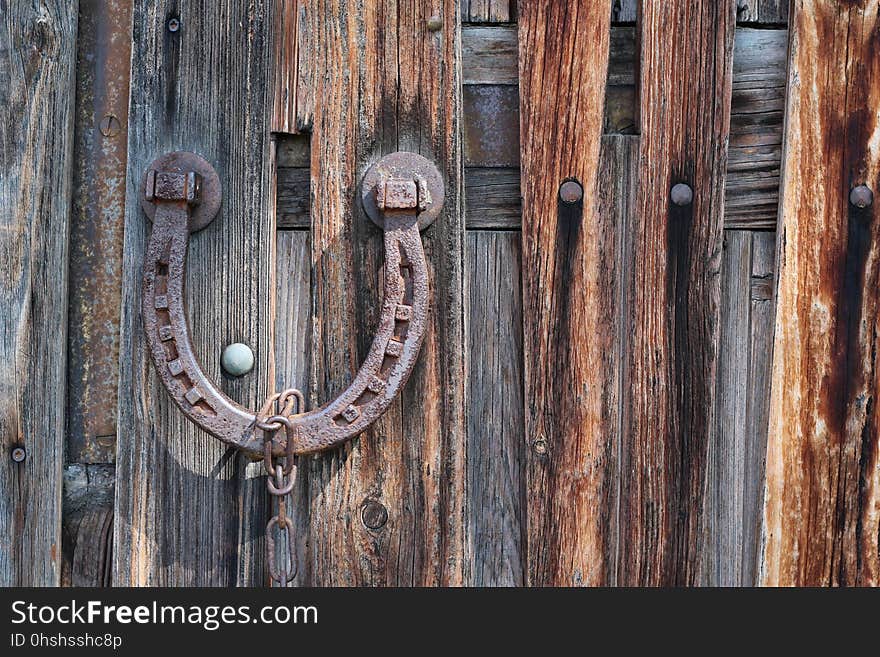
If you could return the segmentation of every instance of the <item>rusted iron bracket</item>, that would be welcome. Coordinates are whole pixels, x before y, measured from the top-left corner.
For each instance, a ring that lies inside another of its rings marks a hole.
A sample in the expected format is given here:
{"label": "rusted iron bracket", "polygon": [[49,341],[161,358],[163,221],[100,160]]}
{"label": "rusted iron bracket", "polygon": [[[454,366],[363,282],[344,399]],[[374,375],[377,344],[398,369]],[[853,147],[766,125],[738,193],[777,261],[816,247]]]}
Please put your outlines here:
{"label": "rusted iron bracket", "polygon": [[[380,160],[366,173],[362,187],[363,209],[384,232],[385,257],[382,311],[370,351],[350,386],[339,397],[318,409],[289,416],[288,431],[275,431],[271,438],[271,455],[278,456],[308,454],[332,448],[360,434],[384,413],[407,380],[415,364],[425,334],[429,304],[429,286],[426,262],[419,230],[430,223],[440,211],[444,195],[442,178],[432,163],[415,153],[395,153]],[[256,457],[264,457],[264,438],[257,427],[258,415],[228,398],[204,373],[194,353],[187,323],[184,302],[185,269],[189,234],[209,225],[221,204],[221,189],[217,173],[204,159],[192,153],[176,152],[161,156],[146,170],[142,185],[142,206],[154,223],[144,263],[142,313],[150,351],[159,376],[174,402],[191,421],[208,433]],[[292,451],[287,449],[288,438],[294,442]]]}

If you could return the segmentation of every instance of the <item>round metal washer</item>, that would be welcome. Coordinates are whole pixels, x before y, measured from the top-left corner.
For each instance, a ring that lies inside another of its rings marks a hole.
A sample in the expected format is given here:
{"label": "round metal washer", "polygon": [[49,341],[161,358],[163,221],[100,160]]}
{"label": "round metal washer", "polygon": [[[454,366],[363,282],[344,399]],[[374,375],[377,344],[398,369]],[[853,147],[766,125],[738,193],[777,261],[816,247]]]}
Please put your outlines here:
{"label": "round metal washer", "polygon": [[424,230],[436,219],[442,208],[445,196],[445,188],[442,176],[434,164],[426,158],[416,153],[406,152],[397,152],[384,157],[370,167],[364,175],[361,185],[361,201],[364,211],[377,226],[384,228],[383,216],[376,203],[376,187],[384,179],[412,179],[421,178],[425,181],[429,195],[426,209],[418,214],[418,230]]}
{"label": "round metal washer", "polygon": [[140,185],[141,205],[148,218],[152,221],[155,215],[156,207],[155,203],[146,199],[145,190],[147,173],[152,170],[185,174],[191,172],[197,172],[201,177],[201,191],[199,204],[193,207],[189,223],[189,229],[191,233],[201,230],[210,224],[218,213],[222,198],[222,190],[218,174],[211,164],[197,154],[184,151],[175,151],[159,156],[145,169]]}

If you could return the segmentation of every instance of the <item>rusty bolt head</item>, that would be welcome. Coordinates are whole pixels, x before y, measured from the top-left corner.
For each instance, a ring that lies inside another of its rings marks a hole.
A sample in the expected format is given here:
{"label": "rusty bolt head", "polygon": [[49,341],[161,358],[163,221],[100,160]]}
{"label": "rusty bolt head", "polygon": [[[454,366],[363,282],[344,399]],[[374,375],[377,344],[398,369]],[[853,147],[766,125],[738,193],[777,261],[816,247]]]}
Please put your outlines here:
{"label": "rusty bolt head", "polygon": [[434,32],[438,31],[442,29],[443,23],[442,18],[438,15],[433,15],[428,18],[427,25],[429,31]]}
{"label": "rusty bolt head", "polygon": [[584,192],[582,185],[575,180],[568,180],[563,182],[559,190],[559,197],[564,203],[573,204],[582,200]]}
{"label": "rusty bolt head", "polygon": [[673,204],[680,207],[683,207],[691,204],[693,200],[693,190],[687,183],[678,183],[672,187],[670,194],[670,198]]}
{"label": "rusty bolt head", "polygon": [[387,523],[388,517],[387,509],[382,504],[375,500],[369,499],[363,503],[361,514],[361,518],[364,525],[371,530],[376,530],[380,529]]}
{"label": "rusty bolt head", "polygon": [[175,17],[168,19],[167,28],[170,32],[174,33],[179,31],[180,27],[180,20]]}
{"label": "rusty bolt head", "polygon": [[107,113],[102,119],[99,127],[101,134],[105,137],[113,137],[119,134],[121,127],[120,123],[116,116]]}
{"label": "rusty bolt head", "polygon": [[545,455],[548,450],[548,446],[546,440],[542,438],[539,438],[533,442],[533,448],[536,454],[541,455]]}
{"label": "rusty bolt head", "polygon": [[22,463],[26,459],[27,455],[26,449],[22,446],[17,446],[12,449],[11,453],[11,457],[14,463]]}
{"label": "rusty bolt head", "polygon": [[381,182],[376,189],[376,205],[381,210],[390,210],[413,209],[419,207],[418,186],[414,180],[409,180],[389,179]]}
{"label": "rusty bolt head", "polygon": [[872,205],[873,201],[873,193],[871,189],[865,185],[859,185],[851,190],[850,197],[850,203],[857,208],[863,209]]}

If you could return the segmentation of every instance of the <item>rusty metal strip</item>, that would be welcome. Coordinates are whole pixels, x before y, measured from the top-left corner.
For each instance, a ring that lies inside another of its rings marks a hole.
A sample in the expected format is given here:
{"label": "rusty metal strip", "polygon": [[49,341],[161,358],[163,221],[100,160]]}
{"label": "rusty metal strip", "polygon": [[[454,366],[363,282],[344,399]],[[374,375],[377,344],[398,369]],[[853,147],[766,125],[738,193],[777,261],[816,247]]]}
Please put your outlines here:
{"label": "rusty metal strip", "polygon": [[132,7],[131,0],[82,0],[79,9],[76,110],[74,146],[74,194],[70,241],[70,300],[68,346],[67,452],[69,461],[93,463],[114,461],[118,375],[118,345],[121,291],[120,287],[127,152],[126,130],[128,110]]}

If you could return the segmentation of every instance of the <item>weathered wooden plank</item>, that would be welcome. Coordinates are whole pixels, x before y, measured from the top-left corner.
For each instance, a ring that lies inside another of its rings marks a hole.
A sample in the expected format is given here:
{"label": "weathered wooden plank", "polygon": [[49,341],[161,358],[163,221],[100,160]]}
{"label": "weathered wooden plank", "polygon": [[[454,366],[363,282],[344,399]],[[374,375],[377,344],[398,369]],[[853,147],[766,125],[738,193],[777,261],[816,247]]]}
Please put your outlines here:
{"label": "weathered wooden plank", "polygon": [[[513,168],[519,166],[518,137],[518,93],[509,87],[517,83],[517,62],[506,59],[516,52],[516,28],[504,26],[471,26],[462,30],[465,87],[464,94],[465,151],[468,164],[466,175],[469,228],[514,228],[519,226],[520,201],[518,175],[513,189],[506,181],[513,180]],[[775,229],[781,152],[787,37],[785,30],[738,29],[735,36],[734,79],[728,171],[725,196],[725,227],[733,229]],[[605,133],[636,133],[635,40],[634,27],[618,27],[611,30],[611,51],[605,109]],[[302,184],[303,172],[284,172],[287,167],[308,167],[308,138],[304,136],[279,141],[279,226],[301,228],[308,225],[307,205],[309,189]],[[485,185],[491,196],[484,205],[479,197]],[[481,41],[500,44],[495,55]],[[485,85],[484,89],[471,90],[470,85]],[[491,168],[507,169],[494,173]]]}
{"label": "weathered wooden plank", "polygon": [[[300,474],[308,479],[309,549],[303,584],[355,584],[443,585],[460,584],[464,579],[465,525],[464,518],[465,460],[463,289],[463,229],[460,124],[459,2],[449,2],[434,10],[422,3],[385,0],[350,9],[340,0],[324,0],[315,11],[311,28],[316,41],[326,46],[315,60],[315,122],[312,144],[312,307],[323,309],[314,319],[312,353],[313,403],[328,401],[341,391],[368,350],[380,305],[379,273],[382,260],[381,235],[353,204],[362,173],[381,155],[398,150],[417,151],[435,162],[447,181],[444,211],[423,234],[434,300],[421,356],[400,398],[370,430],[342,449],[301,463]],[[438,14],[441,28],[430,32],[428,18]]]}
{"label": "weathered wooden plank", "polygon": [[768,374],[772,344],[772,286],[775,234],[770,232],[726,231],[722,272],[721,316],[717,384],[717,428],[709,444],[706,507],[705,553],[703,584],[729,586],[747,586],[755,584],[758,542],[762,518],[763,464],[766,451],[767,408],[769,399]]}
{"label": "weathered wooden plank", "polygon": [[[877,407],[878,377],[874,356],[878,347],[878,239],[880,235],[876,198],[880,183],[880,22],[876,1],[795,0],[792,7],[789,77],[782,194],[778,300],[774,342],[764,518],[765,532],[761,582],[772,585],[880,585],[880,457]],[[874,204],[861,208],[849,202],[850,190],[861,184],[874,190]]]}
{"label": "weathered wooden plank", "polygon": [[737,29],[735,38],[733,94],[727,183],[725,193],[725,228],[775,229],[778,209],[779,171],[781,159],[786,76],[787,31],[781,30]]}
{"label": "weathered wooden plank", "polygon": [[313,109],[311,59],[315,46],[312,42],[308,24],[308,14],[311,0],[274,0],[273,17],[273,47],[274,78],[272,102],[271,128],[272,132],[295,134],[310,130],[313,122]]}
{"label": "weathered wooden plank", "polygon": [[121,290],[119,284],[122,262],[122,245],[129,89],[131,16],[131,0],[115,2],[110,9],[106,0],[81,0],[79,7],[76,72],[76,110],[74,140],[73,210],[70,235],[67,424],[66,451],[68,463],[112,463],[115,459],[118,374],[118,345]]}
{"label": "weathered wooden plank", "polygon": [[722,266],[721,307],[721,324],[718,349],[716,430],[710,435],[707,459],[708,466],[706,498],[706,513],[703,584],[714,586],[734,586],[742,584],[743,500],[746,436],[749,430],[747,412],[749,398],[750,350],[752,251],[752,233],[747,231],[726,231],[724,238],[724,254]]}
{"label": "weathered wooden plank", "polygon": [[[72,186],[72,155],[77,17],[77,3],[51,0],[41,3],[10,1],[0,6],[0,96],[0,277],[0,355],[4,364],[0,372],[0,528],[0,586],[57,586],[61,571],[61,479],[64,445],[68,239]],[[24,449],[24,461],[13,458],[15,448]]]}
{"label": "weathered wooden plank", "polygon": [[[525,3],[519,7],[520,57],[519,61],[523,216],[523,309],[526,413],[527,465],[527,497],[528,583],[536,585],[600,584],[613,577],[613,560],[608,559],[613,534],[606,502],[613,497],[613,479],[608,472],[614,453],[615,424],[603,402],[604,391],[615,390],[616,378],[613,363],[603,357],[613,350],[613,288],[604,277],[611,271],[616,245],[614,229],[603,222],[597,203],[604,97],[608,59],[610,2],[568,0],[556,3]],[[579,198],[566,204],[561,200],[560,187],[566,179],[581,190]],[[577,23],[579,30],[564,29]]]}
{"label": "weathered wooden plank", "polygon": [[476,23],[500,23],[511,22],[516,19],[515,8],[515,0],[461,0],[462,6],[462,21]]}
{"label": "weathered wooden plank", "polygon": [[[113,583],[117,585],[229,585],[265,582],[260,560],[247,555],[261,553],[250,545],[262,539],[247,532],[249,516],[266,512],[250,500],[261,481],[250,480],[246,461],[193,427],[174,406],[156,376],[146,347],[140,314],[142,257],[150,226],[140,208],[139,183],[146,168],[157,154],[180,149],[198,152],[217,168],[223,187],[223,207],[212,224],[191,238],[186,301],[196,350],[207,373],[234,399],[255,409],[264,401],[272,374],[270,364],[274,262],[274,226],[268,133],[270,69],[269,0],[249,3],[139,2],[134,6],[133,47],[140,63],[132,69],[123,283],[116,502]],[[238,341],[248,343],[256,354],[256,368],[246,376],[234,381],[220,376],[219,357],[225,344]],[[178,31],[168,31],[166,24],[172,16],[181,22]]]}
{"label": "weathered wooden plank", "polygon": [[754,23],[765,25],[783,25],[787,23],[789,14],[789,0],[736,0],[737,12],[737,22],[744,24]]}
{"label": "weathered wooden plank", "polygon": [[521,586],[525,584],[525,510],[523,464],[526,458],[522,380],[522,310],[520,256],[520,235],[514,232],[478,231],[467,235],[468,343],[469,360],[468,381],[468,488],[467,521],[469,525],[468,560],[470,573],[467,584],[473,586]]}
{"label": "weathered wooden plank", "polygon": [[776,234],[771,232],[753,232],[751,298],[751,346],[750,369],[748,386],[749,396],[745,422],[748,428],[746,436],[742,520],[743,531],[742,542],[742,571],[741,580],[743,585],[757,584],[763,516],[764,479],[770,394],[770,376],[775,304],[773,284],[776,265]]}
{"label": "weathered wooden plank", "polygon": [[[788,0],[731,0],[736,3],[737,21],[741,24],[783,25],[788,21]],[[614,0],[612,19],[616,22],[635,22],[637,18],[638,0]]]}
{"label": "weathered wooden plank", "polygon": [[115,470],[113,464],[71,464],[64,467],[62,550],[63,556],[61,584],[65,586],[111,586],[113,528],[113,513]]}
{"label": "weathered wooden plank", "polygon": [[466,168],[465,173],[465,203],[466,225],[468,229],[519,229],[521,224],[520,174],[519,168]]}
{"label": "weathered wooden plank", "polygon": [[[699,580],[708,447],[715,420],[714,396],[717,358],[724,191],[732,80],[734,6],[725,0],[695,4],[679,0],[662,4],[647,2],[641,6],[641,138],[638,209],[633,224],[636,270],[632,301],[631,347],[625,386],[624,462],[621,498],[621,584],[695,584]],[[693,202],[682,206],[672,204],[670,190],[677,183],[687,183],[693,191]]]}
{"label": "weathered wooden plank", "polygon": [[[310,238],[308,230],[278,231],[277,239],[275,360],[276,366],[275,384],[277,391],[295,387],[304,393],[308,404],[312,315],[311,296],[311,259]],[[298,582],[310,581],[311,575],[306,549],[310,533],[308,513],[308,477],[298,477],[295,491],[287,497],[287,507],[296,527],[296,554],[299,567]]]}

